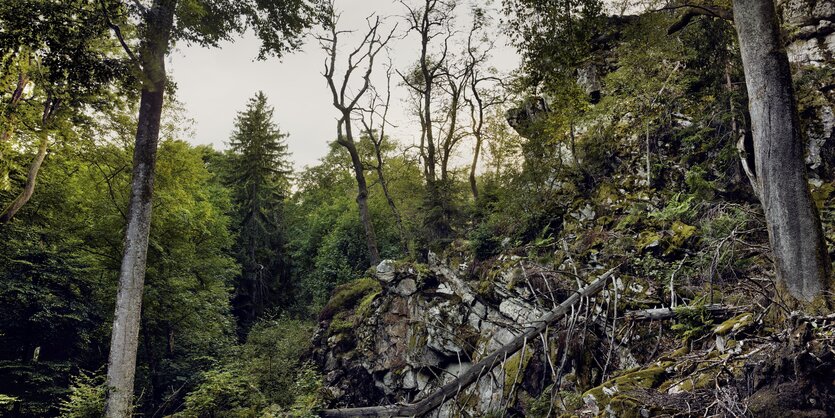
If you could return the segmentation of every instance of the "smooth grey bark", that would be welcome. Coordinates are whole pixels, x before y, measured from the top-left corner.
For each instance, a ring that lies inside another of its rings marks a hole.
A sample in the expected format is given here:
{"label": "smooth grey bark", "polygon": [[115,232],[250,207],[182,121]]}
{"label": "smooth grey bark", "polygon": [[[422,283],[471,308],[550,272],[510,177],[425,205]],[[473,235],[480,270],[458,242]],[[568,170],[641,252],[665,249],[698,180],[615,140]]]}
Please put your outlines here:
{"label": "smooth grey bark", "polygon": [[[36,185],[37,176],[47,154],[49,141],[49,128],[53,120],[56,113],[61,105],[61,99],[55,99],[50,93],[49,96],[44,104],[44,108],[41,119],[40,141],[37,152],[28,169],[26,181],[22,190],[18,195],[6,208],[0,216],[0,224],[9,223],[16,214],[31,198],[34,193]],[[12,106],[16,106],[21,97],[22,91],[20,92],[16,91],[12,99]],[[21,74],[18,86],[18,90],[22,89],[27,82]],[[10,135],[4,139],[10,138]]]}
{"label": "smooth grey bark", "polygon": [[783,283],[791,296],[802,302],[811,302],[829,288],[831,267],[818,213],[808,188],[799,119],[792,83],[790,65],[780,38],[780,29],[773,1],[760,0],[733,0],[735,26],[738,34],[748,93],[754,149],[756,186],[764,211],[775,262],[778,281]]}
{"label": "smooth grey bark", "polygon": [[139,55],[144,78],[142,87],[133,161],[133,168],[130,200],[112,331],[106,386],[105,418],[123,418],[131,416],[136,360],[149,235],[150,229],[155,164],[166,80],[165,67],[165,58],[173,25],[173,15],[177,0],[155,0],[152,7],[145,14],[145,35]]}

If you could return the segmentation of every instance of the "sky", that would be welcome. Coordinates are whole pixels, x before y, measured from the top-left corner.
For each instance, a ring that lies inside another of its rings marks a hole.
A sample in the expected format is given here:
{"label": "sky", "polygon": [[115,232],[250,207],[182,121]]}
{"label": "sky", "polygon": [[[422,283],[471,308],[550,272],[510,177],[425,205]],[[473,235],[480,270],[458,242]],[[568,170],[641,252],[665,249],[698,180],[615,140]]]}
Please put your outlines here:
{"label": "sky", "polygon": [[[282,131],[290,134],[287,141],[296,169],[314,164],[328,152],[328,142],[335,138],[337,113],[332,105],[329,91],[322,73],[325,55],[316,40],[309,37],[301,51],[288,55],[281,60],[256,61],[259,45],[258,39],[249,33],[234,42],[223,43],[219,48],[209,49],[196,46],[180,45],[170,56],[168,65],[177,86],[176,96],[194,122],[192,142],[196,144],[212,144],[217,149],[224,149],[233,130],[236,113],[244,109],[248,100],[259,90],[264,92],[275,109],[274,120]],[[336,7],[342,11],[339,27],[364,33],[366,17],[374,13],[387,18],[387,28],[399,23],[398,33],[402,35],[406,27],[401,17],[406,9],[396,0],[337,0]],[[395,73],[392,90],[391,120],[396,127],[388,129],[388,134],[404,144],[410,144],[419,137],[418,122],[408,114],[408,106],[404,101],[408,93],[405,86],[396,86],[397,77]],[[404,70],[419,57],[419,43],[415,37],[401,37],[392,41],[390,55],[395,68]],[[510,71],[516,68],[520,61],[516,51],[507,45],[497,27],[491,37],[498,40],[491,64],[502,71]],[[459,8],[458,25],[466,32],[469,3],[463,0]],[[375,68],[375,81],[382,89],[385,85],[384,67]],[[340,41],[344,45],[343,52],[356,43],[359,33]],[[497,24],[499,15],[494,13]]]}

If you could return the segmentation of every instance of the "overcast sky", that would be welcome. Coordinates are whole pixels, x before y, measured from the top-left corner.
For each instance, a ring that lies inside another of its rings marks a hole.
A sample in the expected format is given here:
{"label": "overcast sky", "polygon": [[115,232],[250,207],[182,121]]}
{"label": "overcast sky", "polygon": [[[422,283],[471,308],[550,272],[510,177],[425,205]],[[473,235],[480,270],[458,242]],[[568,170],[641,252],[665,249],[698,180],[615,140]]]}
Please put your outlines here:
{"label": "overcast sky", "polygon": [[[260,42],[252,35],[247,35],[233,43],[225,43],[219,48],[211,49],[182,45],[171,55],[169,66],[177,86],[177,97],[195,123],[193,143],[212,144],[218,149],[223,149],[232,131],[236,112],[244,109],[247,102],[258,90],[264,91],[275,110],[275,120],[283,131],[290,134],[288,142],[296,168],[314,164],[327,152],[327,143],[335,138],[336,113],[331,104],[330,94],[322,74],[324,54],[315,39],[309,38],[303,50],[279,60],[255,61]],[[343,12],[339,28],[361,30],[366,28],[365,18],[373,13],[389,17],[387,25],[399,24],[401,34],[405,28],[401,17],[404,13],[403,6],[394,0],[337,0],[337,6]],[[407,94],[406,88],[394,85],[391,117],[397,128],[388,130],[390,135],[405,143],[411,143],[419,133],[416,122],[408,113],[408,106],[403,101]],[[412,36],[392,42],[391,57],[396,68],[405,69],[418,58],[419,49],[418,40]],[[514,70],[519,62],[519,58],[514,49],[507,46],[496,28],[494,38],[499,40],[492,64],[502,70]],[[461,31],[466,31],[469,2],[463,1],[459,9]],[[377,81],[382,88],[385,84],[383,66],[376,69]],[[345,41],[340,40],[346,51],[352,38],[346,37]]]}

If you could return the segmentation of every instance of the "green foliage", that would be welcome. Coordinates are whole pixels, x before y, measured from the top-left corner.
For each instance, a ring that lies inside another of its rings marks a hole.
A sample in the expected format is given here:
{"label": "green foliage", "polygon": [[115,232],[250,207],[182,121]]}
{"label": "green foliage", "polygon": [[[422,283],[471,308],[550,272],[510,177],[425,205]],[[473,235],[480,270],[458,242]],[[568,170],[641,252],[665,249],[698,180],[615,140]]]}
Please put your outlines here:
{"label": "green foliage", "polygon": [[290,178],[292,172],[286,142],[287,134],[282,134],[273,121],[273,109],[268,105],[266,96],[260,91],[249,102],[245,111],[239,112],[221,173],[227,187],[231,190],[235,209],[235,230],[237,234],[235,253],[242,270],[235,286],[234,309],[244,330],[266,311],[287,300],[290,289],[287,285],[287,264],[285,252],[285,240],[284,200],[289,192]]}
{"label": "green foliage", "polygon": [[699,338],[712,330],[714,323],[712,317],[704,305],[693,305],[680,307],[675,309],[675,313],[677,322],[670,328],[678,334],[686,341],[691,341]]}
{"label": "green foliage", "polygon": [[312,335],[312,324],[296,320],[281,318],[257,322],[252,328],[245,344],[240,347],[237,354],[229,358],[227,363],[204,373],[200,384],[185,397],[183,411],[176,413],[175,417],[248,417],[271,416],[302,416],[319,405],[321,380],[311,365],[301,363],[302,354],[306,352]]}
{"label": "green foliage", "polygon": [[[331,151],[320,163],[299,173],[296,183],[298,189],[287,206],[288,238],[288,250],[292,264],[292,282],[296,284],[297,305],[294,311],[317,317],[335,287],[362,276],[370,266],[363,228],[359,221],[356,201],[356,186],[349,167],[344,163],[348,160],[341,147],[332,146]],[[388,188],[398,207],[407,236],[415,237],[422,226],[422,194],[414,191],[423,189],[419,167],[412,161],[387,154],[384,159]],[[369,184],[369,208],[374,225],[382,258],[399,258],[404,256],[397,224],[378,182]]]}
{"label": "green foliage", "polygon": [[592,45],[590,41],[596,37],[603,22],[601,20],[603,2],[599,0],[557,0],[544,2],[532,0],[504,0],[504,14],[508,17],[508,33],[524,58],[523,67],[527,85],[532,86],[544,85],[547,90],[556,92],[575,81],[574,72],[579,64],[588,57]]}
{"label": "green foliage", "polygon": [[[67,397],[71,377],[78,374],[78,369],[96,369],[105,364],[121,249],[123,214],[126,209],[132,150],[121,146],[88,144],[72,153],[55,154],[53,164],[44,167],[39,180],[40,192],[33,197],[31,209],[20,212],[15,221],[1,229],[3,251],[0,260],[0,313],[0,392],[19,398],[16,414],[23,417],[56,416],[59,402]],[[149,249],[137,375],[138,391],[145,391],[139,410],[154,409],[171,397],[170,407],[179,405],[173,389],[193,384],[194,378],[228,350],[233,340],[233,322],[229,312],[229,285],[237,266],[228,254],[232,241],[228,213],[231,209],[228,191],[208,172],[203,161],[205,150],[191,147],[184,142],[165,139],[159,148],[154,217]]]}
{"label": "green foliage", "polygon": [[306,362],[301,367],[297,375],[296,381],[293,386],[293,393],[295,397],[293,404],[289,407],[288,416],[296,418],[314,418],[318,416],[315,412],[324,406],[322,395],[323,382],[322,377],[313,364]]}
{"label": "green foliage", "polygon": [[692,204],[695,198],[692,196],[683,197],[680,193],[673,196],[662,210],[649,213],[647,216],[654,219],[664,222],[668,222],[676,220],[686,220],[691,219],[695,213],[695,209]]}
{"label": "green foliage", "polygon": [[60,409],[62,418],[94,418],[101,417],[104,412],[105,388],[103,375],[92,375],[82,372],[73,379],[69,392],[69,397],[61,402]]}
{"label": "green foliage", "polygon": [[23,417],[54,415],[57,407],[56,401],[65,395],[73,364],[83,363],[91,349],[96,327],[101,320],[97,313],[95,302],[86,297],[93,293],[94,282],[91,278],[83,256],[75,249],[76,242],[63,233],[37,226],[8,225],[0,231],[0,328],[0,392],[18,398],[16,413]]}
{"label": "green foliage", "polygon": [[203,374],[203,380],[197,388],[186,396],[184,403],[184,410],[174,416],[181,417],[202,417],[206,416],[229,417],[255,417],[259,409],[266,406],[266,400],[264,396],[258,389],[252,376],[235,369],[214,369]]}
{"label": "green foliage", "polygon": [[309,348],[313,330],[313,323],[283,318],[257,322],[251,330],[243,347],[241,353],[248,363],[245,373],[253,377],[259,390],[270,402],[284,406],[291,405],[294,401],[294,395],[291,389],[298,378],[296,372],[299,366],[300,360]]}

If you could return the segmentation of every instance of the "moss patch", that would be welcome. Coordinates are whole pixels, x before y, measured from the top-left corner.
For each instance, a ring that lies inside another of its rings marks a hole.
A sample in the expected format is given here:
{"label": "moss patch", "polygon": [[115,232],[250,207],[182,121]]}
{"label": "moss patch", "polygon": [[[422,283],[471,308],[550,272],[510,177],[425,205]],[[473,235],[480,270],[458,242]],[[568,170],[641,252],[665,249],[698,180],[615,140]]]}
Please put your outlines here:
{"label": "moss patch", "polygon": [[509,358],[504,363],[505,376],[503,392],[506,399],[510,394],[511,389],[517,381],[521,381],[524,377],[524,373],[527,366],[533,355],[533,351],[529,349],[524,351],[524,357],[521,352],[517,353]]}
{"label": "moss patch", "polygon": [[718,335],[723,336],[729,333],[746,327],[752,323],[754,319],[754,315],[751,313],[744,313],[737,316],[727,320],[715,328],[714,332]]}
{"label": "moss patch", "polygon": [[322,311],[320,315],[320,320],[325,320],[333,318],[336,313],[343,311],[351,310],[366,296],[373,293],[379,293],[382,289],[380,284],[377,280],[369,278],[364,278],[352,281],[337,287],[333,292],[331,298]]}
{"label": "moss patch", "polygon": [[[594,401],[598,406],[602,410],[614,400],[619,399],[617,406],[622,410],[631,405],[630,398],[625,395],[631,391],[642,388],[649,389],[658,387],[666,378],[668,373],[667,369],[675,363],[671,362],[664,362],[656,366],[629,372],[609,380],[601,385],[589,390],[583,394],[583,399],[587,401]],[[618,414],[617,416],[627,416]]]}

